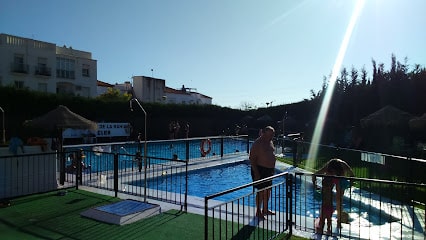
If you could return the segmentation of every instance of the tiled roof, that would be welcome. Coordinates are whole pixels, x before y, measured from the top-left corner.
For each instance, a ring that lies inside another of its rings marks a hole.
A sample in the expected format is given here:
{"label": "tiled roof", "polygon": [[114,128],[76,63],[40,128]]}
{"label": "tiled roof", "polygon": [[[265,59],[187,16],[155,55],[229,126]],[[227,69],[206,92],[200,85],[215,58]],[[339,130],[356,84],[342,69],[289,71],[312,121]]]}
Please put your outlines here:
{"label": "tiled roof", "polygon": [[114,87],[114,85],[108,83],[98,80],[97,81],[97,86],[104,87]]}

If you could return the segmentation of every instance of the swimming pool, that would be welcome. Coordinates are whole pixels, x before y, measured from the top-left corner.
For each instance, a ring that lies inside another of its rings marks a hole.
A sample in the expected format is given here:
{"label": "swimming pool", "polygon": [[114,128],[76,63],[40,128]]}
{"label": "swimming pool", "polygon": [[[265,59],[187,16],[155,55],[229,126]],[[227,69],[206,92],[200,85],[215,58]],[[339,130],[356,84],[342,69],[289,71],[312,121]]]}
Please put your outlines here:
{"label": "swimming pool", "polygon": [[[204,198],[206,196],[214,194],[252,182],[250,166],[247,160],[243,162],[232,163],[215,167],[195,170],[188,172],[188,195]],[[253,187],[247,187],[218,197],[214,200],[227,201],[246,195],[253,193]],[[166,178],[160,182],[156,179],[149,179],[147,184],[149,188],[154,188],[163,191],[173,191],[180,188],[170,188],[170,179]],[[314,198],[314,194],[311,188],[311,194],[308,194],[306,200],[309,204],[309,209],[308,214],[314,210],[319,204]],[[173,181],[178,183],[185,182],[185,173],[175,175]],[[285,177],[273,179],[273,184],[285,183]],[[141,181],[133,181],[126,184],[137,186],[141,186]],[[277,208],[282,208],[285,206],[277,206]],[[284,203],[286,202],[281,200],[280,202]],[[250,205],[254,204],[253,200]]]}
{"label": "swimming pool", "polygon": [[[91,166],[92,172],[104,171],[113,169],[114,154],[118,154],[119,166],[120,169],[136,167],[138,165],[134,160],[134,156],[137,151],[141,150],[143,156],[144,145],[136,142],[124,142],[120,143],[116,143],[97,145],[78,145],[66,146],[64,147],[68,153],[83,149],[86,156],[84,159],[85,164]],[[147,159],[151,165],[159,162],[164,164],[164,160],[157,160],[160,159],[172,159],[175,155],[179,159],[186,159],[187,153],[189,156],[189,160],[197,159],[201,157],[200,146],[201,139],[191,139],[187,140],[183,140],[151,141],[147,142]],[[223,154],[229,154],[247,151],[247,140],[243,138],[211,138],[211,149],[209,153],[206,157]],[[66,165],[70,165],[71,161],[68,158]]]}
{"label": "swimming pool", "polygon": [[[188,195],[204,198],[206,196],[214,194],[252,182],[249,161],[240,162],[202,169],[194,170],[188,172]],[[293,213],[303,216],[315,218],[319,217],[321,201],[311,183],[297,178],[294,182],[293,207]],[[343,202],[343,208],[349,212],[351,220],[349,221],[365,225],[381,225],[389,222],[389,216],[382,213],[375,212],[367,206],[356,206],[347,202]],[[147,184],[149,188],[154,188],[163,191],[173,191],[179,188],[170,188],[170,179],[165,177],[163,181],[153,180],[148,180]],[[229,201],[254,192],[252,187],[249,187],[215,198],[215,200],[224,201]],[[279,206],[271,206],[272,210],[276,211],[286,208],[282,196],[278,196],[281,200]],[[173,181],[177,183],[185,182],[185,174],[176,174]],[[273,184],[285,183],[285,177],[273,179]],[[141,181],[132,181],[126,183],[135,186],[141,186]],[[250,201],[249,205],[254,207],[254,201]],[[333,219],[337,218],[336,212],[333,212]]]}

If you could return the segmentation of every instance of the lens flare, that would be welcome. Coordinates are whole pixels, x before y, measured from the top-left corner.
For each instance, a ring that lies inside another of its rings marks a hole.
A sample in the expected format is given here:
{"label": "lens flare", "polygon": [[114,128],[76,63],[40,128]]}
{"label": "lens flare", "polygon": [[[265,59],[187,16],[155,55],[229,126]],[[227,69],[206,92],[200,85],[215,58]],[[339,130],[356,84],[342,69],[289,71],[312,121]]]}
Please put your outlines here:
{"label": "lens flare", "polygon": [[329,80],[329,84],[326,91],[317,120],[315,127],[314,133],[312,139],[312,143],[310,147],[306,164],[306,168],[314,168],[314,162],[317,156],[318,150],[318,146],[320,142],[325,121],[328,112],[334,89],[337,77],[341,67],[347,48],[357,21],[364,5],[365,0],[359,0],[356,4],[350,20],[348,25],[343,39]]}

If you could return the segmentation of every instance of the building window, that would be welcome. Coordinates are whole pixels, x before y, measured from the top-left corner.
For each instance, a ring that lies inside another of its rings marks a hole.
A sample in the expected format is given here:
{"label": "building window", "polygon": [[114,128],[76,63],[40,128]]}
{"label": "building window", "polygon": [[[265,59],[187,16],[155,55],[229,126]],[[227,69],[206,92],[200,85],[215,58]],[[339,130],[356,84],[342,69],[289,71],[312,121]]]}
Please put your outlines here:
{"label": "building window", "polygon": [[12,65],[12,71],[14,72],[23,73],[27,73],[28,71],[28,65],[24,64],[24,55],[20,54],[15,54],[14,59],[14,61]]}
{"label": "building window", "polygon": [[56,60],[56,71],[57,77],[62,78],[75,79],[75,60],[71,59],[61,58],[62,57],[57,57]]}
{"label": "building window", "polygon": [[47,84],[45,83],[39,83],[38,86],[38,91],[43,92],[47,92]]}
{"label": "building window", "polygon": [[45,58],[39,57],[38,60],[38,66],[41,67],[46,67],[47,65],[47,58]]}
{"label": "building window", "polygon": [[51,69],[47,67],[47,58],[40,58],[39,56],[38,61],[36,68],[35,74],[40,75],[50,76],[51,74]]}
{"label": "building window", "polygon": [[89,72],[90,68],[90,65],[86,64],[83,64],[82,71],[82,76],[89,77],[90,77],[90,70]]}
{"label": "building window", "polygon": [[15,84],[15,88],[22,89],[24,88],[24,82],[22,81],[16,81],[14,82]]}
{"label": "building window", "polygon": [[14,63],[19,64],[24,64],[24,56],[21,54],[15,54],[14,59]]}

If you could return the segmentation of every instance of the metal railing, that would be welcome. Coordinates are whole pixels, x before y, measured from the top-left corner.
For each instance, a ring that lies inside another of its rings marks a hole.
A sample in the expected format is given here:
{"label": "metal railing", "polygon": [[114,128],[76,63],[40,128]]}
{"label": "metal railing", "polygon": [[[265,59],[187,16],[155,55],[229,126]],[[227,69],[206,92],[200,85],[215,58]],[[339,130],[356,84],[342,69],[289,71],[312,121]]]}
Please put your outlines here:
{"label": "metal railing", "polygon": [[[249,143],[246,136],[232,137],[228,136],[197,138],[163,141],[148,141],[147,169],[140,172],[138,163],[135,159],[135,152],[143,150],[139,142],[130,142],[99,144],[71,145],[65,146],[63,152],[28,153],[15,155],[0,156],[0,199],[5,199],[55,190],[61,187],[77,187],[81,185],[89,186],[115,192],[115,196],[119,192],[152,198],[181,205],[186,208],[187,181],[182,181],[182,175],[186,174],[188,165],[221,160],[221,156],[225,157],[248,152]],[[80,149],[84,150],[86,156],[82,159],[86,167],[78,169],[79,164],[73,165],[70,156],[76,157]],[[209,153],[202,158],[200,148],[201,142],[206,139],[210,139],[211,144]],[[158,184],[161,182],[167,182],[165,186]]]}
{"label": "metal railing", "polygon": [[[260,180],[212,195],[206,196],[204,199],[205,204],[204,209],[205,239],[272,239],[277,237],[286,231],[292,232],[292,225],[292,177],[286,172],[271,177]],[[268,219],[262,220],[256,215],[256,196],[262,191],[271,191],[269,207],[275,214],[264,216]],[[233,199],[228,201],[215,200],[230,194],[246,188],[253,188],[252,192]],[[253,189],[254,185],[273,180],[273,185],[262,189]]]}
{"label": "metal railing", "polygon": [[[316,222],[319,218],[322,199],[320,191],[314,187],[311,181],[313,174],[300,172],[289,173],[285,172],[266,179],[255,182],[205,197],[205,239],[276,239],[284,233],[291,235],[293,228],[304,233],[310,237],[321,238],[322,234],[316,232]],[[422,198],[419,202],[412,198],[414,192],[426,192],[426,184],[407,183],[385,180],[357,178],[333,177],[341,181],[345,181],[350,183],[343,196],[342,209],[347,214],[343,214],[341,226],[338,228],[337,213],[333,213],[331,228],[329,235],[341,239],[425,239],[425,212],[426,194],[422,194]],[[270,216],[265,220],[260,220],[256,217],[255,196],[258,191],[229,200],[221,201],[214,199],[227,194],[231,194],[243,188],[250,187],[259,182],[267,181],[271,179],[284,179],[278,181],[274,180],[274,184],[271,188],[271,199],[268,203],[277,215]],[[322,179],[326,175],[317,175],[317,178]],[[335,190],[332,198],[336,198]]]}
{"label": "metal railing", "polygon": [[[336,214],[333,215],[332,234],[341,238],[374,239],[423,239],[425,235],[425,211],[426,195],[423,195],[419,202],[413,200],[413,193],[417,191],[426,192],[426,184],[421,184],[400,182],[385,180],[358,178],[334,177],[334,179],[348,183],[348,187],[344,192],[342,204],[343,212],[349,213],[342,217],[342,225],[339,229]],[[320,190],[314,189],[311,180],[313,174],[299,173],[295,173],[295,181],[301,184],[295,184],[295,194],[294,209],[298,209],[295,213],[294,225],[295,229],[315,233],[315,219],[322,202]],[[322,178],[326,176],[323,175],[316,175]],[[308,203],[309,200],[313,202]]]}
{"label": "metal railing", "polygon": [[[409,155],[405,156],[401,156],[383,153],[371,152],[367,151],[320,144],[313,145],[311,142],[304,141],[299,145],[303,148],[300,152],[300,159],[294,159],[297,151],[297,148],[293,141],[288,140],[276,139],[275,142],[276,148],[279,153],[283,153],[283,158],[288,159],[289,163],[293,163],[293,159],[303,168],[309,167],[311,172],[321,168],[326,162],[332,158],[339,158],[347,162],[351,167],[357,177],[397,181],[417,183],[426,183],[426,174],[423,173],[426,165],[426,160],[414,157]],[[308,153],[310,146],[318,147],[318,155],[313,159],[309,159]],[[287,152],[281,151],[286,148]]]}
{"label": "metal railing", "polygon": [[67,165],[67,169],[75,169],[67,174],[68,181],[74,182],[77,188],[80,186],[88,186],[113,192],[117,198],[118,193],[122,193],[154,199],[179,205],[186,209],[187,203],[187,182],[178,177],[187,174],[188,161],[184,160],[180,160],[150,157],[148,159],[148,164],[146,169],[142,160],[141,162],[135,160],[135,155],[114,153],[101,153],[86,151],[86,156],[91,156],[91,159],[85,159],[84,169],[79,168],[83,165],[73,168]]}
{"label": "metal railing", "polygon": [[[227,136],[197,138],[147,142],[147,163],[146,168],[143,162],[138,163],[135,152],[139,152],[144,156],[142,142],[130,142],[107,144],[95,144],[66,146],[64,156],[72,155],[76,156],[81,148],[87,154],[83,160],[85,166],[90,166],[83,169],[68,171],[65,179],[69,182],[75,183],[77,188],[82,185],[113,191],[116,197],[119,192],[149,198],[180,205],[187,210],[187,184],[188,164],[194,165],[219,160],[223,157],[242,153],[246,155],[250,144],[246,136],[231,137]],[[71,160],[65,164],[65,169],[70,169]],[[80,180],[74,182],[74,178]],[[205,147],[203,155],[202,148]]]}
{"label": "metal railing", "polygon": [[35,66],[34,69],[34,74],[37,75],[50,76],[52,75],[51,71],[52,72],[50,67],[42,66]]}
{"label": "metal railing", "polygon": [[11,63],[10,64],[10,70],[11,72],[22,73],[28,73],[29,71],[29,65],[27,64],[13,62]]}
{"label": "metal railing", "polygon": [[[115,192],[147,197],[179,205],[186,210],[187,202],[188,182],[187,178],[188,168],[195,165],[215,162],[227,156],[235,157],[242,152],[246,158],[251,143],[244,137],[210,137],[181,140],[157,141],[148,141],[148,153],[147,166],[143,165],[140,173],[138,163],[135,159],[135,152],[141,149],[138,142],[130,142],[111,144],[99,144],[67,146],[63,153],[51,152],[4,156],[0,156],[0,199],[4,199],[56,190],[58,186],[58,179],[60,168],[59,159],[64,159],[65,179],[66,186],[72,187],[87,186]],[[362,151],[331,148],[322,149],[314,164],[317,168],[330,158],[339,157],[347,161],[354,169],[356,178],[335,177],[351,181],[351,186],[345,191],[343,207],[349,214],[349,224],[342,224],[342,228],[336,228],[335,214],[333,220],[333,234],[342,238],[395,238],[423,239],[425,235],[425,218],[426,186],[424,182],[418,183],[402,181],[410,176],[398,176],[397,166],[405,174],[423,173],[415,177],[421,182],[424,174],[424,160],[414,160],[410,158],[396,158],[390,155],[377,154],[384,157],[374,158],[371,162]],[[255,200],[257,191],[224,200],[220,197],[236,192],[240,189],[253,187],[257,182],[252,183],[205,197],[206,239],[234,239],[250,237],[254,239],[273,239],[284,233],[292,234],[292,228],[311,234],[315,233],[315,220],[322,202],[311,182],[312,174],[299,170],[291,173],[284,172],[272,177],[271,197],[270,206],[277,215],[267,216],[267,220],[256,221]],[[79,165],[75,168],[71,167],[71,161],[66,159],[69,154],[76,154],[81,147],[87,155],[83,160],[86,167],[79,169]],[[201,156],[201,141],[209,138],[212,146],[204,146],[208,154]],[[384,174],[391,173],[388,179],[373,179],[371,173]],[[411,167],[407,167],[412,161],[416,162]],[[305,153],[302,163],[307,160]],[[410,169],[407,173],[403,168]]]}

